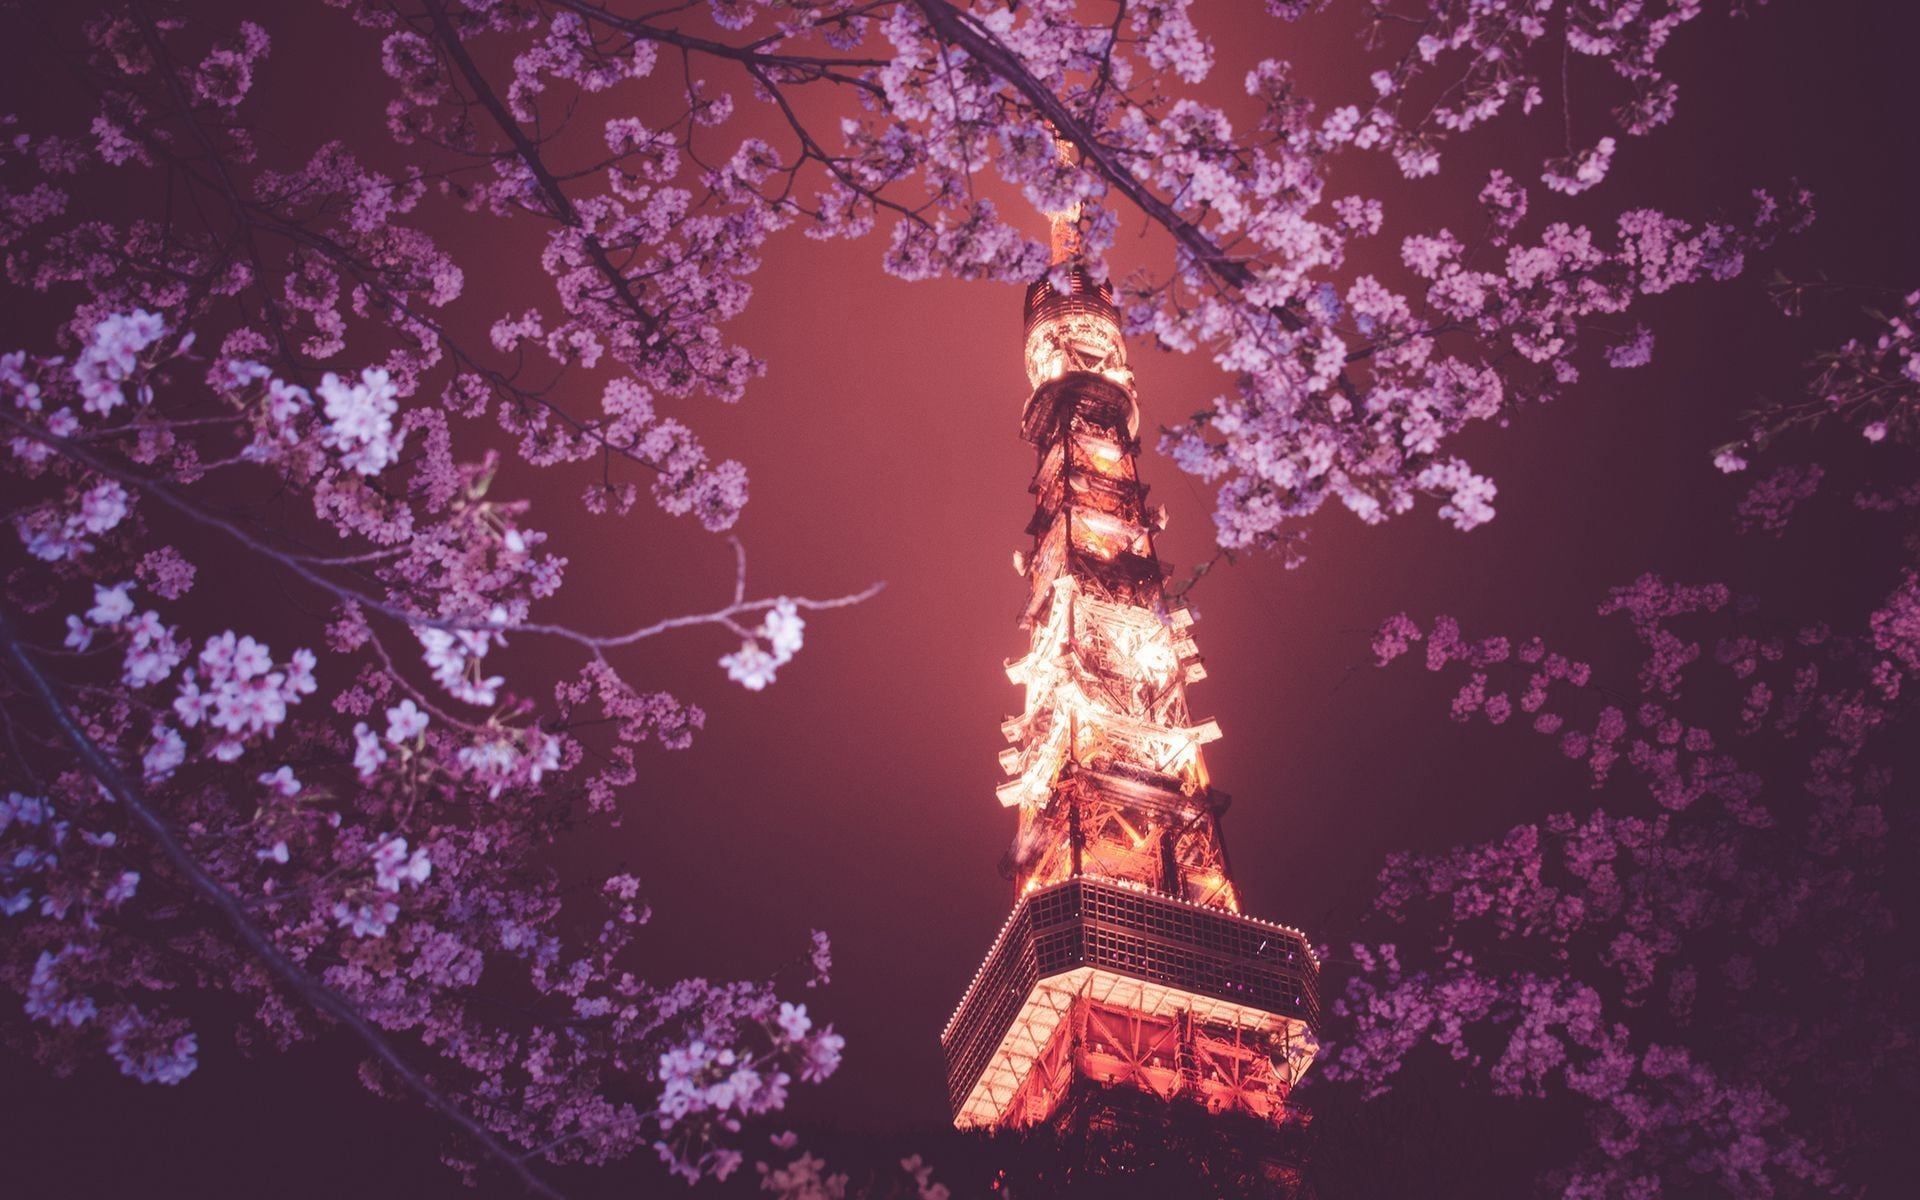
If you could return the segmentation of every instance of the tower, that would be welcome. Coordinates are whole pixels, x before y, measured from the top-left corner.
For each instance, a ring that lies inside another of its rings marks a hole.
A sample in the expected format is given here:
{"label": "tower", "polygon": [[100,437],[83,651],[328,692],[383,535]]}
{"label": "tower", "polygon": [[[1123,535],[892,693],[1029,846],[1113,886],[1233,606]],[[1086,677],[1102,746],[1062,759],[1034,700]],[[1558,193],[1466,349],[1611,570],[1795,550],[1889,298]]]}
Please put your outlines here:
{"label": "tower", "polygon": [[1139,413],[1113,293],[1080,266],[1078,210],[1052,216],[1053,273],[1030,287],[1025,300],[1025,363],[1031,386],[1020,433],[1037,451],[1031,550],[1014,555],[1030,593],[1019,623],[1030,632],[1029,650],[1006,670],[1025,690],[1025,711],[1006,722],[999,801],[1016,813],[1017,832],[1002,868],[1015,884],[1013,909],[942,1034],[954,1123],[960,1128],[1138,1128],[1169,1104],[1182,1103],[1276,1127],[1285,1117],[1290,1089],[1310,1062],[1318,1019],[1317,964],[1301,932],[1242,914],[1219,825],[1228,798],[1210,785],[1201,749],[1220,729],[1190,714],[1185,688],[1204,677],[1186,609],[1169,604],[1153,537],[1166,521],[1137,475]]}

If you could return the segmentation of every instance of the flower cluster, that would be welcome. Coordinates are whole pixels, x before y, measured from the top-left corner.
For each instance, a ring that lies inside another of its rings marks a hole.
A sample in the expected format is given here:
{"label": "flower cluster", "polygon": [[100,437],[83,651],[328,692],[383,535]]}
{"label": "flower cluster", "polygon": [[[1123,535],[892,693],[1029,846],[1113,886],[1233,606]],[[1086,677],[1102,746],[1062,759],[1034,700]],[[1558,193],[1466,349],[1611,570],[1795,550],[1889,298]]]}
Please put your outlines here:
{"label": "flower cluster", "polygon": [[[708,1116],[737,1129],[739,1119],[772,1113],[784,1107],[794,1068],[804,1082],[821,1082],[838,1067],[845,1040],[829,1028],[816,1029],[804,1006],[784,1002],[763,1022],[769,1047],[758,1055],[727,1046],[714,1047],[700,1036],[661,1053],[658,1068],[663,1132],[669,1134],[689,1117]],[[678,1172],[694,1182],[701,1172],[693,1166],[685,1150],[662,1143],[662,1153]],[[742,1161],[737,1152],[722,1151],[707,1168],[723,1179]]]}
{"label": "flower cluster", "polygon": [[[183,670],[172,709],[185,729],[208,726],[208,755],[225,763],[239,758],[249,743],[268,740],[288,717],[288,708],[318,687],[312,672],[317,660],[309,650],[297,650],[277,670],[268,648],[251,637],[227,632],[208,638],[194,665]],[[136,654],[150,660],[159,657],[153,649],[140,650],[137,645],[147,630],[136,627],[130,631],[129,674]],[[172,669],[162,658],[156,681]],[[157,618],[150,611],[141,620],[157,626]],[[168,634],[162,634],[158,644],[170,647]]]}
{"label": "flower cluster", "polygon": [[728,677],[750,690],[760,691],[774,680],[776,670],[790,661],[803,644],[805,623],[792,599],[780,598],[769,608],[760,626],[746,635],[740,649],[721,658],[720,665],[726,668]]}
{"label": "flower cluster", "polygon": [[[163,338],[168,329],[160,314],[136,308],[132,313],[111,313],[94,326],[90,340],[75,359],[72,370],[85,411],[105,417],[126,401],[123,386],[134,374],[143,354]],[[151,397],[143,388],[140,398],[143,402],[150,401]]]}
{"label": "flower cluster", "polygon": [[[386,370],[363,369],[357,382],[347,383],[331,372],[324,375],[317,388],[327,425],[322,440],[329,448],[337,452],[343,465],[362,475],[377,475],[398,460],[404,435],[396,436],[393,421],[397,409],[396,390]],[[281,395],[275,398],[277,405],[306,398],[281,384]]]}

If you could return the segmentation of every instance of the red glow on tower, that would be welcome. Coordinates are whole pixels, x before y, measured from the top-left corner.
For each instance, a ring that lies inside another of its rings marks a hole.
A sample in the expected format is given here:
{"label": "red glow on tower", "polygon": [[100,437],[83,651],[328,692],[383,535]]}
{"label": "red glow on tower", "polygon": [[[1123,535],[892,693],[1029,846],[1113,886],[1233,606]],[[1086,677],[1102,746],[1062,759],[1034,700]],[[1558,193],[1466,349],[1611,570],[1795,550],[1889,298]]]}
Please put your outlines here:
{"label": "red glow on tower", "polygon": [[1022,415],[1022,436],[1037,449],[1032,549],[1014,557],[1031,594],[1020,623],[1031,633],[1030,650],[1006,669],[1026,691],[1025,711],[1007,722],[1000,801],[1017,812],[1017,833],[1004,865],[1016,886],[1013,910],[942,1035],[954,1121],[961,1128],[1019,1128],[1159,1102],[1187,1101],[1277,1124],[1285,1119],[1289,1092],[1311,1061],[1318,1018],[1317,963],[1300,931],[1242,915],[1219,827],[1227,797],[1210,786],[1201,746],[1221,735],[1217,724],[1191,715],[1184,688],[1204,677],[1186,610],[1169,605],[1153,536],[1165,523],[1137,475],[1139,413],[1113,293],[1078,266],[1077,211],[1053,217],[1053,276],[1030,287],[1025,302],[1026,367],[1033,390]]}

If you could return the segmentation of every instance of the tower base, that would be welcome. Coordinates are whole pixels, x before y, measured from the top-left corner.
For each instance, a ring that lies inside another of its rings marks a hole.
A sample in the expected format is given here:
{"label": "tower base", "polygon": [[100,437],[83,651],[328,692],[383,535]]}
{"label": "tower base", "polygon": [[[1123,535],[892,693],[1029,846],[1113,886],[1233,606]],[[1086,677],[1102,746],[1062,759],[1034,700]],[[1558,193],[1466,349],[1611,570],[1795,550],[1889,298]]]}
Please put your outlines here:
{"label": "tower base", "polygon": [[943,1034],[954,1123],[960,1128],[1021,1128],[1054,1120],[1078,1082],[1123,1086],[1156,1103],[1185,1099],[1204,1111],[1241,1113],[1275,1124],[1284,1119],[1286,1095],[1312,1058],[1318,1010],[1313,959],[1298,931],[1223,910],[1208,908],[1117,881],[1079,875],[1022,896]]}

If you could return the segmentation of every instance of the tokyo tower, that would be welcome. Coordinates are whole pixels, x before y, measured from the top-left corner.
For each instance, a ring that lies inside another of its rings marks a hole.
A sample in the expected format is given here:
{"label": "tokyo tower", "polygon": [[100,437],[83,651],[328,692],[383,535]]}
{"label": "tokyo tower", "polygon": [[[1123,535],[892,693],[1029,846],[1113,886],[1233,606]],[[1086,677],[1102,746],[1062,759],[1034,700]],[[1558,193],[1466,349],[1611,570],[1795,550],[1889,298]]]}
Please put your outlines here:
{"label": "tokyo tower", "polygon": [[1168,601],[1153,539],[1166,520],[1137,476],[1139,410],[1112,291],[1080,266],[1077,210],[1052,216],[1053,272],[1025,294],[1025,365],[1032,390],[1022,413],[1021,434],[1037,451],[1030,550],[1014,555],[1030,593],[1020,623],[1030,634],[1029,650],[1006,670],[1025,690],[1024,712],[1006,722],[999,801],[1014,812],[1018,828],[1003,867],[1014,883],[1013,908],[942,1034],[953,1120],[960,1129],[1138,1127],[1182,1102],[1278,1126],[1287,1117],[1289,1092],[1312,1060],[1318,1016],[1317,963],[1301,931],[1243,914],[1220,829],[1227,796],[1211,787],[1201,747],[1221,735],[1217,724],[1191,715],[1185,688],[1204,677],[1186,609]]}

